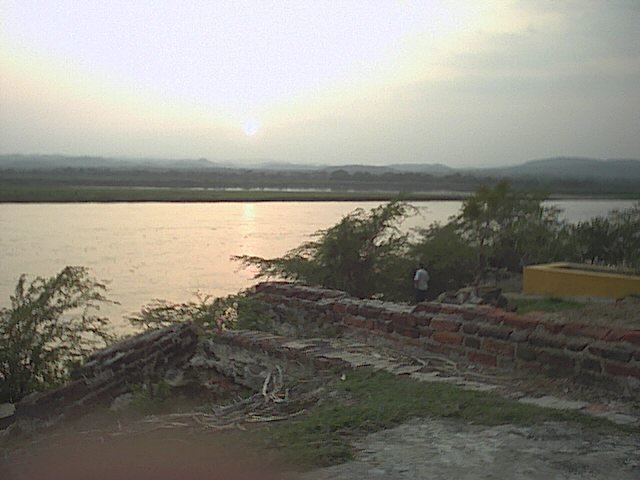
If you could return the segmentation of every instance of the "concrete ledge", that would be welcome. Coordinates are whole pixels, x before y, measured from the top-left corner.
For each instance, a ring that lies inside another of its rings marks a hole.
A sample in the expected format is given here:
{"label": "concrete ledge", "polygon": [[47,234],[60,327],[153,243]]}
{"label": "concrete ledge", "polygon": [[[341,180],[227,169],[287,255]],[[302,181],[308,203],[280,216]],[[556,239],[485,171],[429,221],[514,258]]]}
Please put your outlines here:
{"label": "concrete ledge", "polygon": [[529,294],[542,294],[562,296],[587,296],[617,299],[634,294],[640,294],[640,276],[615,273],[587,265],[567,263],[553,263],[547,264],[524,267],[523,282],[523,292]]}

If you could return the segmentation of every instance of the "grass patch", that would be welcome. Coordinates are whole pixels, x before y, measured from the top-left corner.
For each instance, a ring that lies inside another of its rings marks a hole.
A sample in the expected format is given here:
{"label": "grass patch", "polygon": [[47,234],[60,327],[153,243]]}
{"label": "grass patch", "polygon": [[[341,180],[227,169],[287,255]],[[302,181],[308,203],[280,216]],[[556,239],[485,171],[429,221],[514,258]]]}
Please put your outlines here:
{"label": "grass patch", "polygon": [[461,419],[467,422],[488,425],[510,424],[529,425],[547,421],[566,421],[608,432],[626,429],[608,421],[575,412],[568,412],[524,404],[503,398],[493,393],[469,391],[450,384],[419,382],[387,373],[359,370],[347,374],[347,379],[334,385],[335,398],[319,406],[306,416],[291,420],[285,423],[268,426],[260,432],[262,443],[270,449],[275,449],[288,461],[307,468],[324,466],[341,463],[353,457],[352,440],[367,433],[389,428],[415,417],[440,417]]}
{"label": "grass patch", "polygon": [[587,306],[583,303],[563,299],[556,297],[528,298],[509,298],[509,305],[515,307],[517,313],[522,314],[534,311],[551,312],[555,312],[584,309]]}

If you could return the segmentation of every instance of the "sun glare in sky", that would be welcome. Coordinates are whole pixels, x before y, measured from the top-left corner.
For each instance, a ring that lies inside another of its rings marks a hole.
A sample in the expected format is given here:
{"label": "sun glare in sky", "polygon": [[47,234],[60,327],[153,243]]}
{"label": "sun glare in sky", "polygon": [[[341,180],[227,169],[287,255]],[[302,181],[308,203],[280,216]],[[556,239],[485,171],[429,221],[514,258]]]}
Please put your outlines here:
{"label": "sun glare in sky", "polygon": [[[345,1],[264,0],[210,1],[147,0],[98,2],[91,0],[0,0],[0,153],[57,153],[136,156],[231,158],[261,157],[293,162],[439,162],[458,165],[474,161],[497,162],[561,154],[634,157],[639,148],[637,104],[628,99],[639,98],[640,6],[627,0],[577,3],[533,0],[451,0]],[[260,142],[241,141],[258,135]]]}
{"label": "sun glare in sky", "polygon": [[249,119],[244,122],[243,127],[243,131],[246,136],[251,137],[255,135],[258,131],[258,124],[256,120],[254,119]]}

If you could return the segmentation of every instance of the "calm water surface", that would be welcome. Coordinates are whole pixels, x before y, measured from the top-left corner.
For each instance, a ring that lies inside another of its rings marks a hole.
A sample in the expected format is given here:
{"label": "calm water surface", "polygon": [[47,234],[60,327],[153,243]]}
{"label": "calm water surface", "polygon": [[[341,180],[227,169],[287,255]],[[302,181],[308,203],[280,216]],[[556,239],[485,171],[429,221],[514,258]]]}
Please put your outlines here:
{"label": "calm water surface", "polygon": [[[184,203],[71,204],[1,204],[0,210],[0,305],[7,305],[18,277],[22,272],[32,276],[52,276],[67,265],[82,265],[88,267],[96,278],[107,281],[111,298],[120,302],[119,306],[109,307],[107,313],[117,327],[125,327],[123,316],[136,311],[155,298],[177,301],[192,300],[197,291],[218,296],[234,293],[252,284],[253,272],[241,269],[239,265],[229,259],[233,255],[279,256],[308,239],[315,231],[332,226],[346,214],[359,207],[367,209],[377,206],[380,202],[279,202],[275,203]],[[554,201],[563,209],[565,217],[572,222],[603,214],[613,208],[626,208],[632,206],[632,201]],[[404,222],[404,228],[427,226],[435,221],[444,222],[459,211],[460,201],[415,202],[420,214]]]}

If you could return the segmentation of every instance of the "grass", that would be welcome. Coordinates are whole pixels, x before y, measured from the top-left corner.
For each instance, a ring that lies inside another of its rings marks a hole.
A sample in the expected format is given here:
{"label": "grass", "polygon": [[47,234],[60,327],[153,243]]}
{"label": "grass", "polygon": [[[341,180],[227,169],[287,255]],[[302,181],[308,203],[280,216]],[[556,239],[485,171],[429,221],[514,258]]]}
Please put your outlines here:
{"label": "grass", "polygon": [[503,398],[494,393],[470,391],[450,384],[417,382],[406,377],[400,377],[384,372],[373,372],[369,370],[359,370],[348,373],[346,380],[335,384],[335,398],[312,410],[308,415],[266,428],[260,432],[263,444],[271,449],[276,449],[285,460],[307,468],[338,464],[353,458],[352,440],[359,436],[395,426],[412,418],[421,417],[438,417],[453,418],[484,425],[514,424],[519,425],[531,425],[548,421],[565,421],[602,431],[631,431],[626,427],[622,427],[605,420],[578,413],[551,409],[521,403]]}
{"label": "grass", "polygon": [[[398,197],[399,192],[335,191],[312,191],[242,190],[216,190],[181,188],[138,188],[134,187],[46,186],[21,187],[15,186],[0,186],[0,203],[59,203],[82,202],[249,202],[276,201],[388,201]],[[423,192],[402,194],[403,199],[416,201],[425,200],[458,200],[465,197],[464,193],[452,193],[448,194]]]}
{"label": "grass", "polygon": [[537,297],[533,298],[519,297],[517,298],[509,298],[509,305],[515,307],[517,313],[522,314],[535,311],[547,312],[551,313],[572,310],[585,309],[586,304],[575,301],[567,300],[556,297]]}
{"label": "grass", "polygon": [[[456,419],[472,424],[492,425],[509,424],[527,426],[551,421],[567,422],[605,433],[639,433],[639,428],[616,425],[604,419],[588,416],[578,412],[550,409],[505,399],[494,393],[470,391],[451,384],[419,382],[406,377],[364,369],[347,372],[345,381],[337,380],[328,385],[323,400],[306,414],[279,422],[267,423],[244,430],[238,429],[194,434],[199,446],[223,446],[257,456],[268,463],[273,460],[303,469],[339,464],[352,459],[354,455],[353,442],[367,434],[396,426],[410,419],[435,417]],[[167,403],[165,387],[160,386],[138,394],[140,404],[133,405],[134,413],[143,414],[166,412]],[[0,447],[13,448],[21,446],[24,439],[7,437],[0,440]]]}

